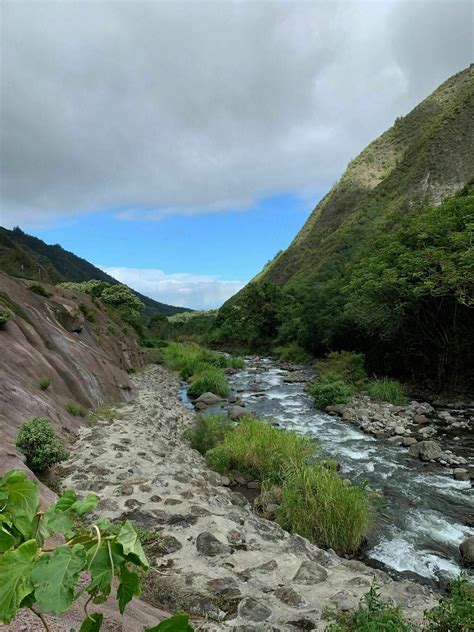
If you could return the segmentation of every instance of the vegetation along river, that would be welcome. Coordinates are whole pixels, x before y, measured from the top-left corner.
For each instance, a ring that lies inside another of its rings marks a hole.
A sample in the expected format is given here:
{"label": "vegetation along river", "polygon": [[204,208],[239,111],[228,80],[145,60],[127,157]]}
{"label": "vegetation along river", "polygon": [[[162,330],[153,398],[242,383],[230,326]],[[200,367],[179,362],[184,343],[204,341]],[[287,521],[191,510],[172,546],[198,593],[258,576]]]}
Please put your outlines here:
{"label": "vegetation along river", "polygon": [[[316,409],[312,399],[305,391],[305,383],[285,383],[286,371],[278,367],[272,360],[251,358],[246,368],[230,376],[231,389],[244,401],[249,411],[262,418],[276,421],[281,427],[314,436],[324,452],[338,461],[343,476],[358,484],[365,483],[382,495],[375,526],[369,535],[365,554],[367,563],[377,564],[401,573],[414,574],[422,578],[443,583],[459,574],[462,570],[458,546],[464,539],[473,534],[474,494],[469,482],[454,480],[450,471],[435,465],[426,465],[409,456],[406,450],[364,433],[351,424]],[[216,412],[215,407],[207,412]]]}

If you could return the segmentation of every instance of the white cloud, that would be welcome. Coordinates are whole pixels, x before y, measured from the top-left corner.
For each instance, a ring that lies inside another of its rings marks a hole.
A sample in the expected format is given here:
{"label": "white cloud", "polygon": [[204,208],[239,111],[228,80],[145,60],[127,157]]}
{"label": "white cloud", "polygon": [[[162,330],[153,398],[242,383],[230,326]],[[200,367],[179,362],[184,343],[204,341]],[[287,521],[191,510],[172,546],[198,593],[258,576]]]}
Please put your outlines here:
{"label": "white cloud", "polygon": [[472,48],[472,3],[468,0],[380,0],[376,2],[333,0],[308,2],[1,2],[1,189],[1,223],[28,226],[63,216],[113,208],[124,218],[158,219],[169,214],[187,215],[249,207],[262,198],[284,192],[301,193],[329,188],[347,164],[366,144],[453,73],[470,63]]}
{"label": "white cloud", "polygon": [[246,284],[241,281],[223,280],[216,276],[189,274],[191,273],[175,273],[169,274],[157,269],[145,269],[118,267],[111,267],[97,266],[107,273],[141,293],[156,300],[168,304],[196,309],[209,309],[218,307]]}

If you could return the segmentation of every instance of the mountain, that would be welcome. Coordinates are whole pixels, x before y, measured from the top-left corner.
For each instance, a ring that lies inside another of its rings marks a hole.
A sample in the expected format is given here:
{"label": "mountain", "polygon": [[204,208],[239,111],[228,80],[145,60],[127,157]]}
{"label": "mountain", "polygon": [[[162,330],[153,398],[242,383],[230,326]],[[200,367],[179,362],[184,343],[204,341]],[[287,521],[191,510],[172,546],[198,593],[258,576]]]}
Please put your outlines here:
{"label": "mountain", "polygon": [[[11,230],[0,227],[0,270],[12,275],[41,281],[54,284],[65,281],[73,281],[78,282],[96,279],[112,284],[117,284],[120,282],[87,261],[64,249],[59,244],[49,245],[35,237],[25,233],[17,227]],[[192,311],[187,308],[171,306],[154,300],[139,293],[135,292],[145,305],[144,315],[149,316],[160,314],[168,316],[181,312]]]}
{"label": "mountain", "polygon": [[[412,373],[414,360],[421,372],[446,374],[461,371],[460,354],[453,347],[468,343],[459,336],[472,334],[472,287],[468,280],[474,273],[469,233],[472,229],[474,201],[471,185],[474,173],[474,69],[472,65],[449,79],[407,115],[397,119],[392,127],[367,147],[352,161],[339,181],[315,208],[303,227],[286,250],[278,254],[251,283],[225,304],[218,315],[216,339],[229,342],[263,344],[296,342],[314,353],[340,348],[363,350],[373,360],[376,367]],[[253,305],[259,305],[260,330],[252,329],[252,320],[241,317]],[[264,309],[267,319],[260,317]],[[453,274],[448,278],[448,266]]]}

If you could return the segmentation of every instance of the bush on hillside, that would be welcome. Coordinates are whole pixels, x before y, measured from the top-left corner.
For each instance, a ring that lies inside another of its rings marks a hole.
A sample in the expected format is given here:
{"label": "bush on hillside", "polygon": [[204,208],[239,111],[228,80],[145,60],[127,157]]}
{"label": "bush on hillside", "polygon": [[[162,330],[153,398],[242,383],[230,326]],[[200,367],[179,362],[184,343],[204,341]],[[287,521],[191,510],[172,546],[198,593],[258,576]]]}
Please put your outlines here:
{"label": "bush on hillside", "polygon": [[192,448],[197,450],[204,455],[218,444],[224,441],[226,434],[232,429],[233,425],[231,421],[226,416],[216,414],[214,415],[200,415],[194,427],[187,429],[184,434],[185,438],[189,439]]}
{"label": "bush on hillside", "polygon": [[11,318],[11,314],[8,310],[4,308],[0,308],[0,330],[4,328],[6,324],[10,319]]}
{"label": "bush on hillside", "polygon": [[326,358],[317,362],[316,367],[318,373],[322,376],[329,374],[336,375],[344,382],[358,386],[362,385],[366,381],[367,377],[364,365],[365,359],[363,354],[346,351],[329,352]]}
{"label": "bush on hillside", "polygon": [[16,445],[20,452],[25,455],[27,464],[33,471],[40,472],[68,458],[68,453],[63,447],[61,442],[56,435],[52,426],[47,418],[37,417],[24,422],[21,426],[16,439]]}
{"label": "bush on hillside", "polygon": [[277,358],[281,362],[285,362],[302,364],[310,362],[311,358],[311,355],[295,342],[293,342],[286,345],[273,348],[273,353]]}
{"label": "bush on hillside", "polygon": [[345,404],[354,393],[355,389],[352,385],[345,382],[336,374],[328,373],[323,375],[308,387],[308,391],[313,397],[317,406],[323,410],[328,406],[339,404]]}
{"label": "bush on hillside", "polygon": [[38,385],[41,390],[47,390],[51,384],[51,379],[49,378],[43,378],[39,381]]}
{"label": "bush on hillside", "polygon": [[198,397],[204,393],[209,392],[222,397],[227,397],[230,389],[225,375],[222,369],[212,366],[205,366],[201,369],[193,376],[192,382],[188,388],[188,396],[193,399]]}
{"label": "bush on hillside", "polygon": [[384,377],[384,378],[371,380],[368,384],[367,388],[368,394],[376,400],[389,402],[395,405],[401,406],[406,405],[407,401],[403,386],[396,380]]}
{"label": "bush on hillside", "polygon": [[42,285],[38,283],[33,283],[28,286],[29,290],[41,296],[48,298],[51,296],[51,293],[46,290],[46,288]]}
{"label": "bush on hillside", "polygon": [[325,548],[333,548],[338,554],[356,553],[372,521],[370,502],[366,491],[355,485],[347,486],[334,468],[328,468],[319,464],[309,467],[301,464],[290,470],[283,483],[281,503],[276,515],[277,520],[285,529],[295,532]]}
{"label": "bush on hillside", "polygon": [[79,309],[83,314],[86,320],[90,322],[95,322],[96,318],[96,310],[90,307],[86,304],[81,302],[78,306]]}
{"label": "bush on hillside", "polygon": [[71,415],[85,417],[87,413],[86,409],[81,405],[73,401],[69,401],[66,406],[66,409]]}

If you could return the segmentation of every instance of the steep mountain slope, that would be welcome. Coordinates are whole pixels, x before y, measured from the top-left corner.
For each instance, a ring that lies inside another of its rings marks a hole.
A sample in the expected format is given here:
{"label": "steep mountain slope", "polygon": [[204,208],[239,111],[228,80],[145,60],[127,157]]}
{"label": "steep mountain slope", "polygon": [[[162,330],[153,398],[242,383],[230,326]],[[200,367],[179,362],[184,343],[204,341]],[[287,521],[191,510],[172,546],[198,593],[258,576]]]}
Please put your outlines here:
{"label": "steep mountain slope", "polygon": [[[0,227],[0,270],[13,275],[38,280],[39,276],[43,282],[56,283],[63,281],[74,281],[78,282],[96,279],[112,284],[118,284],[117,280],[85,260],[64,249],[59,245],[49,245],[37,238],[26,234],[18,228],[10,230]],[[135,292],[145,305],[145,314],[149,316],[156,314],[171,315],[181,312],[190,310],[161,303]]]}
{"label": "steep mountain slope", "polygon": [[406,116],[398,118],[394,126],[373,142],[350,164],[340,180],[318,205],[292,243],[265,271],[259,280],[269,280],[281,285],[307,280],[325,273],[324,268],[338,261],[348,259],[357,246],[372,233],[391,229],[402,220],[403,215],[421,203],[439,203],[443,198],[459,191],[474,175],[474,64],[445,82],[431,95]]}
{"label": "steep mountain slope", "polygon": [[218,313],[214,340],[255,348],[295,342],[315,354],[336,349],[351,349],[365,352],[371,369],[409,376],[418,381],[429,376],[436,388],[455,383],[459,378],[474,379],[474,363],[470,358],[473,337],[474,275],[474,189],[474,69],[472,65],[449,79],[405,117],[400,117],[390,129],[373,142],[350,164],[340,180],[318,205],[286,251],[279,253],[251,283],[228,301]]}

